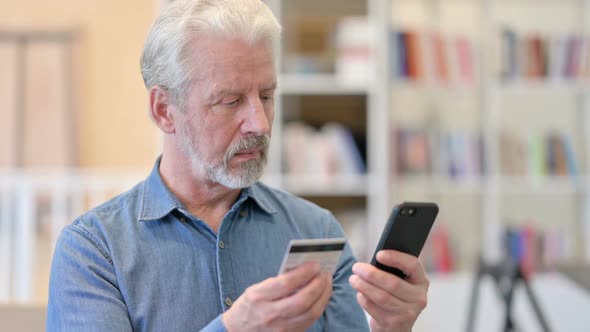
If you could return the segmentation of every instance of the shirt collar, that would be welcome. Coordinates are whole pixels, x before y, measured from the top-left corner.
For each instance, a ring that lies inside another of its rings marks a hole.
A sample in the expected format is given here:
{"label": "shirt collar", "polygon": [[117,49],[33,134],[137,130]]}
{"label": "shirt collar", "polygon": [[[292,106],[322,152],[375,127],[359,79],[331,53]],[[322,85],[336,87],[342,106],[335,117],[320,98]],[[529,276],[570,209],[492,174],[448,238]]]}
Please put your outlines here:
{"label": "shirt collar", "polygon": [[159,157],[156,161],[154,166],[150,174],[143,184],[143,192],[141,196],[141,206],[139,216],[139,221],[146,221],[160,219],[167,215],[172,211],[183,207],[182,203],[173,195],[163,182],[159,172],[161,157]]}
{"label": "shirt collar", "polygon": [[[139,221],[147,221],[161,219],[176,209],[180,210],[184,210],[184,206],[172,192],[165,185],[159,171],[161,156],[156,161],[150,174],[144,182],[141,200],[141,206],[139,216]],[[258,182],[253,185],[243,189],[240,197],[245,195],[250,198],[266,213],[271,214],[277,212],[270,203],[264,191],[260,188]]]}
{"label": "shirt collar", "polygon": [[257,182],[251,186],[244,189],[244,193],[249,197],[265,212],[269,214],[273,214],[277,212],[276,210],[270,202],[268,198],[266,193],[262,189],[260,183]]}

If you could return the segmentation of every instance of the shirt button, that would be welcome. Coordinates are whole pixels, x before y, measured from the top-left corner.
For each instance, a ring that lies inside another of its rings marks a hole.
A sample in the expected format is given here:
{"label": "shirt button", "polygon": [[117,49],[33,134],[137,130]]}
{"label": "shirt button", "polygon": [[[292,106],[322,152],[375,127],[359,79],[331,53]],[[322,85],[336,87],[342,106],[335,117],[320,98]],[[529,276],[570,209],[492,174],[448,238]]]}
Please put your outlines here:
{"label": "shirt button", "polygon": [[225,245],[223,241],[221,239],[219,242],[219,248],[224,249]]}
{"label": "shirt button", "polygon": [[225,299],[225,303],[228,307],[232,305],[233,303],[232,299],[228,297]]}
{"label": "shirt button", "polygon": [[186,222],[186,218],[185,217],[181,217],[180,220],[182,222]]}
{"label": "shirt button", "polygon": [[247,211],[243,210],[242,211],[241,210],[239,214],[242,218],[243,217],[247,216]]}

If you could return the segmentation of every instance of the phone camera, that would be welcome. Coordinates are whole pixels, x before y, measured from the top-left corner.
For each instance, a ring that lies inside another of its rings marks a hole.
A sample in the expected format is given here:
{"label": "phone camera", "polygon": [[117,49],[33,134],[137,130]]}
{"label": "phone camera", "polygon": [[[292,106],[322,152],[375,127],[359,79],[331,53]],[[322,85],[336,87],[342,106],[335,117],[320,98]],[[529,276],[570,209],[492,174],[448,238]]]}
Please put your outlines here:
{"label": "phone camera", "polygon": [[406,216],[412,216],[416,213],[416,209],[414,208],[405,208],[401,210],[401,215]]}

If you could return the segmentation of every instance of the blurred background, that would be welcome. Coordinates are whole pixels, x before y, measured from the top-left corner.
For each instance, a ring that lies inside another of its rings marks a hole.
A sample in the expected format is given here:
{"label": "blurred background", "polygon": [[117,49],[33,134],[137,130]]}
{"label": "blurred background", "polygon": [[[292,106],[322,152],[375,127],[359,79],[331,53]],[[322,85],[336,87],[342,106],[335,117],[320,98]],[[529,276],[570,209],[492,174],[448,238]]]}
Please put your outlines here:
{"label": "blurred background", "polygon": [[[508,318],[522,331],[543,331],[543,320],[555,331],[587,331],[590,324],[590,88],[590,0],[266,0],[284,26],[282,45],[275,50],[280,70],[270,160],[263,181],[309,199],[333,211],[342,224],[358,259],[369,260],[393,205],[405,201],[435,201],[441,210],[421,257],[431,279],[429,303],[413,331],[504,331]],[[55,0],[51,2],[0,0],[0,185],[0,320],[21,331],[43,331],[50,263],[54,244],[62,228],[83,212],[140,182],[148,173],[160,149],[160,135],[147,114],[147,97],[139,70],[139,57],[148,28],[166,0]]]}

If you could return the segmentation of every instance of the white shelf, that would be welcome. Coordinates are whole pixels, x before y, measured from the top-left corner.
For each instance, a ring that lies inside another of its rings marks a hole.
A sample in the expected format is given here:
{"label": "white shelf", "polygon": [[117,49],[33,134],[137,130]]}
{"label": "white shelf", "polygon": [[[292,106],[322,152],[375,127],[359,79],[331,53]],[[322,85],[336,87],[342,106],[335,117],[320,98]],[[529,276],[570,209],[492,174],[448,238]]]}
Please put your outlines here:
{"label": "white shelf", "polygon": [[550,80],[528,80],[502,81],[493,82],[492,87],[496,92],[509,93],[515,94],[530,93],[564,92],[576,93],[580,94],[590,92],[590,84],[586,82],[580,81],[554,80],[548,79]]}
{"label": "white shelf", "polygon": [[280,179],[280,187],[289,192],[303,196],[366,196],[368,192],[369,175],[332,175],[328,176],[318,175],[287,175],[276,176]]}
{"label": "white shelf", "polygon": [[525,176],[505,176],[500,179],[501,192],[519,194],[535,193],[546,194],[568,194],[583,193],[586,185],[585,177],[561,176],[545,176],[541,177]]}
{"label": "white shelf", "polygon": [[439,193],[475,194],[483,190],[483,178],[461,178],[453,179],[448,177],[438,176],[431,176],[411,175],[409,176],[404,176],[398,177],[393,180],[394,186],[399,186],[402,188],[419,188],[422,190],[426,189],[432,192]]}
{"label": "white shelf", "polygon": [[391,93],[394,94],[398,92],[406,91],[424,93],[432,95],[472,95],[479,92],[479,87],[475,84],[450,84],[430,83],[418,81],[406,80],[396,80],[391,83]]}
{"label": "white shelf", "polygon": [[279,91],[283,94],[293,94],[297,95],[304,94],[319,95],[317,94],[339,95],[368,94],[370,89],[370,82],[363,83],[359,82],[350,82],[340,79],[335,74],[281,74],[279,77]]}
{"label": "white shelf", "polygon": [[418,188],[421,190],[428,190],[435,193],[458,193],[473,194],[482,193],[489,186],[493,186],[498,189],[498,193],[505,194],[529,194],[533,193],[546,194],[569,194],[582,193],[586,190],[588,185],[586,177],[552,176],[535,177],[531,176],[497,176],[477,178],[472,177],[455,179],[443,176],[427,176],[414,175],[410,176],[401,176],[393,180],[394,185],[403,188]]}

